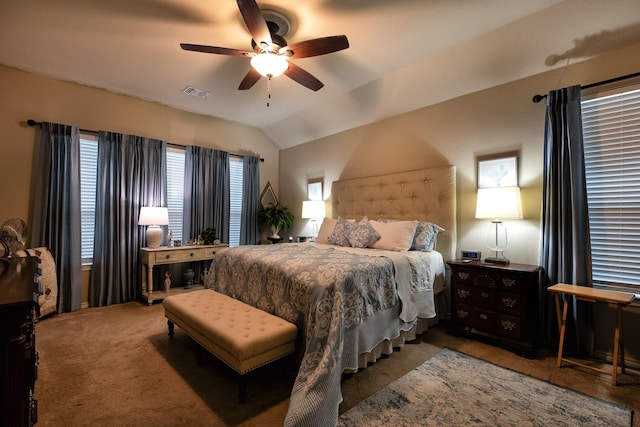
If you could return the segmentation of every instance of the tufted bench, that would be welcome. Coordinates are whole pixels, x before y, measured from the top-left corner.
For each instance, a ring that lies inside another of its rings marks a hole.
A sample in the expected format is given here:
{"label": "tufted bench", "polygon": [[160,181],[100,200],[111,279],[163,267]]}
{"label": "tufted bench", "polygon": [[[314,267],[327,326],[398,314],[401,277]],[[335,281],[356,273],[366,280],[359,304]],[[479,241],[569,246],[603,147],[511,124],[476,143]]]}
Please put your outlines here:
{"label": "tufted bench", "polygon": [[174,324],[178,326],[203,347],[234,370],[241,376],[240,387],[240,402],[246,402],[246,382],[245,374],[255,369],[291,354],[295,351],[295,343],[297,335],[297,329],[295,325],[282,319],[215,291],[206,289],[166,297],[163,302],[170,338],[174,333]]}

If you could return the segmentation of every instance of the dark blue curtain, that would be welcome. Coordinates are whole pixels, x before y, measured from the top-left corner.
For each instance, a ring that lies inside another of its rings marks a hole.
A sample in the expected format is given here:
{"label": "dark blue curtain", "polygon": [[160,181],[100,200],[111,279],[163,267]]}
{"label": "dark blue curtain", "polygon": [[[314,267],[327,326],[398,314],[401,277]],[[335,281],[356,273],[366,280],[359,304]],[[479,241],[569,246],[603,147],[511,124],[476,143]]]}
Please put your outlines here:
{"label": "dark blue curtain", "polygon": [[[580,86],[574,86],[550,92],[547,96],[543,172],[543,190],[540,256],[542,265],[546,271],[547,281],[541,289],[539,294],[541,311],[540,318],[543,323],[545,344],[548,346],[557,345],[557,325],[554,308],[554,301],[545,288],[557,283],[571,284],[592,287],[591,262],[591,250],[583,146],[580,95]],[[580,355],[592,355],[594,342],[593,334],[592,303],[575,302],[569,307],[565,345],[567,354]]]}
{"label": "dark blue curtain", "polygon": [[258,213],[260,209],[260,177],[259,170],[260,158],[252,156],[245,156],[243,160],[243,189],[242,212],[240,235],[240,245],[247,245],[258,244],[260,240],[260,234],[258,218]]}
{"label": "dark blue curtain", "polygon": [[185,155],[184,205],[183,228],[183,240],[194,239],[207,228],[214,228],[218,239],[225,243],[229,243],[230,192],[229,153],[209,148],[188,146]]}
{"label": "dark blue curtain", "polygon": [[57,313],[74,311],[80,309],[82,296],[81,257],[81,217],[80,194],[80,144],[79,131],[76,127],[50,123],[42,123],[39,138],[34,149],[33,168],[32,208],[30,222],[30,247],[49,247],[55,260],[58,289]]}
{"label": "dark blue curtain", "polygon": [[141,276],[140,248],[144,246],[145,228],[137,225],[141,206],[166,206],[166,142],[151,139],[102,131],[98,135],[98,169],[96,199],[96,218],[94,242],[93,264],[89,289],[89,301],[91,306],[102,306],[133,301],[139,296]]}

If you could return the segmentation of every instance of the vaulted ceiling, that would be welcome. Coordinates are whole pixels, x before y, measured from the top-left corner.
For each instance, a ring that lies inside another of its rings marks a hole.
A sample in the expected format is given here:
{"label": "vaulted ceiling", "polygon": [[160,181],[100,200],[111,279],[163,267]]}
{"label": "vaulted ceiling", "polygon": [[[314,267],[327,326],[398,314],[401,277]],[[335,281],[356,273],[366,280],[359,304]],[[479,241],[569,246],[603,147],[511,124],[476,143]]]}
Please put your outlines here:
{"label": "vaulted ceiling", "polygon": [[[251,38],[234,0],[0,0],[0,63],[39,75],[74,82],[164,104],[183,110],[238,122],[258,128],[283,149],[429,105],[536,74],[640,41],[640,0],[316,0],[258,0],[259,8],[285,15],[291,26],[286,38],[290,44],[314,38],[344,34],[351,44],[348,49],[322,56],[291,60],[323,82],[325,86],[315,93],[283,75],[270,81],[263,77],[252,89],[243,91],[236,89],[251,66],[247,58],[182,51],[180,42],[251,50]],[[187,86],[211,93],[203,99],[182,93]],[[268,92],[272,95],[267,107]]]}

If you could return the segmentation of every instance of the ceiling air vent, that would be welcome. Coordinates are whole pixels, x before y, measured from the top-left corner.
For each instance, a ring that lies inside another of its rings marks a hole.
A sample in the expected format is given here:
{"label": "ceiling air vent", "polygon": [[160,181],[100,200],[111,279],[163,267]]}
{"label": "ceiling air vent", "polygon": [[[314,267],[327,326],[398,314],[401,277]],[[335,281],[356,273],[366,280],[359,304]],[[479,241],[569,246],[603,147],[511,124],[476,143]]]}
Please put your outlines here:
{"label": "ceiling air vent", "polygon": [[186,86],[182,91],[184,93],[191,96],[197,97],[202,99],[207,98],[210,94],[210,92],[197,89],[190,86]]}

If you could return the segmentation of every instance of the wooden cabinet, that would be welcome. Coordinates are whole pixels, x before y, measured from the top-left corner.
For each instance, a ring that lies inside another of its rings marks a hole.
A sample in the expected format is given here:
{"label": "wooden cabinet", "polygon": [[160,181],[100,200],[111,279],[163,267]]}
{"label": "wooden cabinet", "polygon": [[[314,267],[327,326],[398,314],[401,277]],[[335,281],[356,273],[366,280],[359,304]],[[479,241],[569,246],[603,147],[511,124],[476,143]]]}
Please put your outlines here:
{"label": "wooden cabinet", "polygon": [[222,244],[218,245],[197,245],[173,247],[145,248],[141,248],[141,255],[143,267],[142,272],[142,287],[141,292],[142,298],[146,299],[147,303],[151,305],[154,301],[158,301],[163,299],[169,295],[165,292],[153,290],[153,266],[160,265],[211,260],[217,251],[228,246],[227,244]]}
{"label": "wooden cabinet", "polygon": [[538,340],[537,328],[538,322],[538,289],[541,280],[542,267],[522,264],[498,265],[485,264],[479,261],[465,262],[456,260],[447,262],[452,269],[451,282],[452,318],[450,328],[450,333],[481,336],[528,357],[535,357]]}
{"label": "wooden cabinet", "polygon": [[38,356],[35,345],[35,334],[34,323],[37,298],[41,292],[39,280],[38,257],[16,257],[14,258],[0,258],[0,416],[0,426],[31,426],[37,422],[37,401],[34,393],[37,374],[37,360]]}

